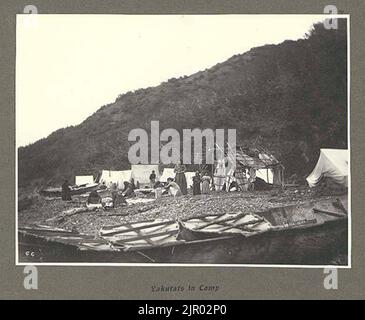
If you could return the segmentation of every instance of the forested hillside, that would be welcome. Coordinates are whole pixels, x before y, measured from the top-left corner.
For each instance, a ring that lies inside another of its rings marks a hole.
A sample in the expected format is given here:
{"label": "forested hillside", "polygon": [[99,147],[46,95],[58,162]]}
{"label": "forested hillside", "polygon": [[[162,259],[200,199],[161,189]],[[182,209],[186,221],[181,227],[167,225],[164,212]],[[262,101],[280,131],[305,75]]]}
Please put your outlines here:
{"label": "forested hillside", "polygon": [[75,174],[97,173],[101,169],[125,169],[129,167],[127,156],[129,145],[127,139],[130,129],[145,128],[149,131],[151,120],[160,120],[160,129],[173,128],[180,130],[187,128],[237,128],[238,141],[241,145],[256,146],[272,152],[284,164],[286,176],[294,174],[301,178],[309,173],[318,157],[319,148],[347,148],[347,49],[346,24],[339,23],[339,30],[325,30],[322,24],[315,25],[304,40],[286,41],[278,45],[270,45],[254,48],[244,54],[238,54],[211,68],[191,75],[169,80],[156,87],[141,89],[118,96],[115,102],[104,106],[79,125],[58,130],[46,138],[26,147],[19,148],[19,186],[57,184],[66,177],[72,181]]}

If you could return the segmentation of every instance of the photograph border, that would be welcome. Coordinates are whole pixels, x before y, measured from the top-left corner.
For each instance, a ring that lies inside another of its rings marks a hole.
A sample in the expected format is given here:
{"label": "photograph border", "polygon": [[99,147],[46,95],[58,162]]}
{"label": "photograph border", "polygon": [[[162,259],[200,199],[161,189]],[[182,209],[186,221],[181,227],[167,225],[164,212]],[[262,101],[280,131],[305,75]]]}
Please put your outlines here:
{"label": "photograph border", "polygon": [[[351,72],[351,44],[350,37],[351,33],[350,26],[350,14],[335,14],[305,13],[301,14],[297,13],[279,13],[275,14],[245,13],[236,13],[232,14],[220,13],[198,14],[199,13],[169,14],[160,14],[146,13],[145,15],[228,15],[245,15],[274,16],[283,15],[287,16],[304,15],[308,15],[323,16],[323,19],[346,18],[347,22],[347,122],[347,134],[349,165],[348,190],[348,206],[349,210],[348,219],[348,265],[314,265],[280,264],[225,264],[183,263],[127,263],[101,262],[103,263],[87,262],[76,263],[68,262],[19,262],[19,255],[18,230],[18,155],[17,138],[15,134],[15,266],[25,266],[29,265],[38,266],[70,266],[93,267],[97,266],[106,267],[124,266],[145,267],[210,267],[249,268],[270,268],[321,269],[325,268],[348,269],[352,269],[352,210],[351,201],[352,197],[351,190],[351,139],[350,135],[351,129]],[[16,58],[15,65],[15,88],[14,92],[15,110],[15,131],[16,133],[16,119],[17,115],[16,100],[16,94],[17,72],[16,68],[17,62]],[[123,14],[118,14],[86,13],[82,15],[142,15],[129,13]],[[79,13],[67,13],[66,15],[79,15]],[[50,13],[46,15],[60,15],[56,13]],[[25,14],[16,14],[17,17]],[[16,49],[18,39],[16,36]],[[16,35],[17,35],[18,28],[16,28]]]}

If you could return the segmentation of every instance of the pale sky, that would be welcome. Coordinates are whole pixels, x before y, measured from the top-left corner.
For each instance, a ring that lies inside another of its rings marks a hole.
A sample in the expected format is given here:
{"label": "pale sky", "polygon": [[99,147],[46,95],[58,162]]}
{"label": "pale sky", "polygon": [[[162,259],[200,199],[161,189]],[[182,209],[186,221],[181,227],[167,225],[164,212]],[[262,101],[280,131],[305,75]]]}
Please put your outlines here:
{"label": "pale sky", "polygon": [[269,44],[277,44],[289,39],[294,40],[304,37],[313,23],[323,20],[323,16],[315,15],[147,15],[17,15],[16,100],[16,133],[18,146],[26,145],[46,136],[59,128],[79,124],[103,105],[113,102],[118,95],[125,92],[157,85],[169,78],[192,74],[226,60],[236,54],[244,53],[253,47]]}

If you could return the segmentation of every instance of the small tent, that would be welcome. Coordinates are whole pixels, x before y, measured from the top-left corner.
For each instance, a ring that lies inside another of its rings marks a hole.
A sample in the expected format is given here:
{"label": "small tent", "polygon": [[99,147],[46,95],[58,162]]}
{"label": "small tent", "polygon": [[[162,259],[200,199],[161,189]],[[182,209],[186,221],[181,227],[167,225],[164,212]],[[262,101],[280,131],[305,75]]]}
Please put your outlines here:
{"label": "small tent", "polygon": [[315,187],[321,182],[322,178],[326,177],[330,179],[336,183],[348,188],[348,169],[349,153],[347,149],[321,149],[319,158],[317,163],[311,174],[306,179],[310,187]]}
{"label": "small tent", "polygon": [[156,176],[156,180],[159,180],[160,176],[159,169],[159,165],[147,165],[137,164],[131,166],[131,176],[134,180],[136,186],[138,182],[141,188],[148,186],[149,186],[150,182],[149,177],[153,170],[155,171]]}
{"label": "small tent", "polygon": [[75,185],[81,185],[90,184],[94,183],[94,180],[93,175],[85,175],[81,176],[75,176]]}
{"label": "small tent", "polygon": [[104,183],[108,186],[109,186],[113,183],[117,184],[119,188],[123,188],[123,183],[126,181],[130,181],[131,177],[131,170],[123,170],[119,171],[111,170],[102,170],[101,177],[100,175],[99,183]]}

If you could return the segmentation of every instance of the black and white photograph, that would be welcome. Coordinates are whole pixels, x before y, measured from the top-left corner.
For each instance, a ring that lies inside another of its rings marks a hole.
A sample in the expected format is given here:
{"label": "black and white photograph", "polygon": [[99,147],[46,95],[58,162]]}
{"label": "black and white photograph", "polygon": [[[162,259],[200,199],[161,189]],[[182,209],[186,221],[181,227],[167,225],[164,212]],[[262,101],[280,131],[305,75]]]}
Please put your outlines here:
{"label": "black and white photograph", "polygon": [[16,265],[97,265],[284,267],[322,268],[328,266],[351,268],[351,204],[349,94],[350,25],[348,15],[280,14],[133,15],[121,14],[18,14],[16,27]]}

